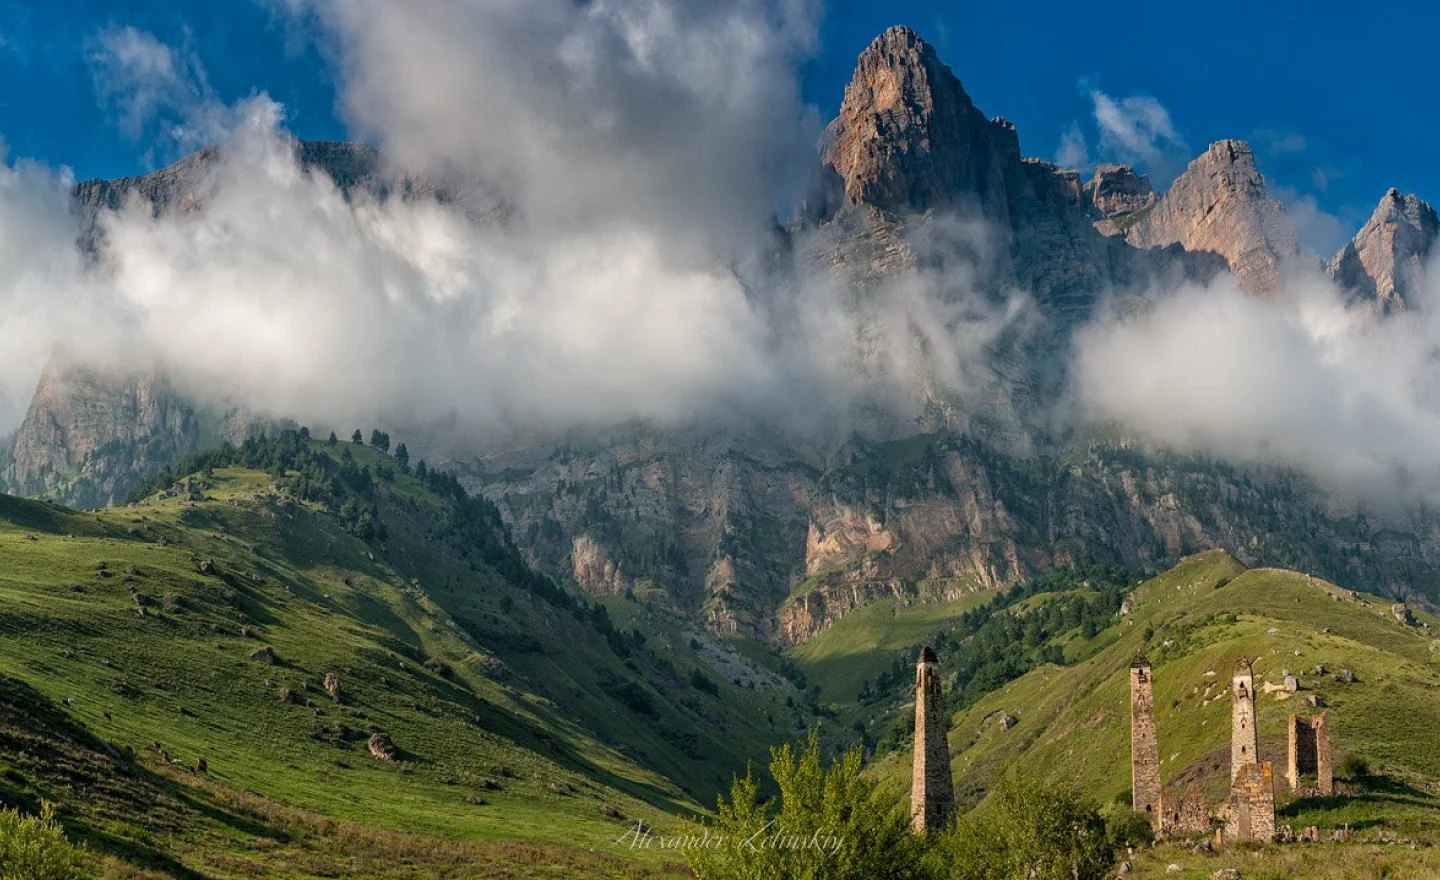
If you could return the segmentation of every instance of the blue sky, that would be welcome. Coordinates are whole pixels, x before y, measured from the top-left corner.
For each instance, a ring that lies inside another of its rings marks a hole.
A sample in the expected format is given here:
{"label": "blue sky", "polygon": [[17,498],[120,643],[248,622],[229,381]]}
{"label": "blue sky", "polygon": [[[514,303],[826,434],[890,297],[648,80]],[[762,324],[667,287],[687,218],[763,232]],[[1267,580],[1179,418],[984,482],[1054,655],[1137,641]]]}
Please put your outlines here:
{"label": "blue sky", "polygon": [[[906,22],[932,41],[983,111],[1015,121],[1026,154],[1053,157],[1074,125],[1093,160],[1118,158],[1096,123],[1096,93],[1131,111],[1165,108],[1173,136],[1160,138],[1146,162],[1161,180],[1213,140],[1231,136],[1251,140],[1273,188],[1304,212],[1313,203],[1316,247],[1359,225],[1388,186],[1440,200],[1440,123],[1434,117],[1434,36],[1440,33],[1440,11],[1426,5],[1374,7],[1330,2],[1274,2],[1221,15],[1201,7],[1145,2],[1112,3],[1103,13],[1057,3],[943,3],[903,0],[886,4],[833,0],[827,5],[818,55],[802,69],[804,95],[827,116],[835,110],[858,53],[884,26]],[[116,111],[99,102],[88,56],[99,32],[122,25],[147,31],[198,61],[217,97],[229,102],[261,89],[286,106],[290,128],[303,138],[344,138],[330,70],[313,46],[295,44],[260,1],[0,0],[0,131],[11,154],[69,166],[82,178],[142,172],[170,157],[121,131]]]}

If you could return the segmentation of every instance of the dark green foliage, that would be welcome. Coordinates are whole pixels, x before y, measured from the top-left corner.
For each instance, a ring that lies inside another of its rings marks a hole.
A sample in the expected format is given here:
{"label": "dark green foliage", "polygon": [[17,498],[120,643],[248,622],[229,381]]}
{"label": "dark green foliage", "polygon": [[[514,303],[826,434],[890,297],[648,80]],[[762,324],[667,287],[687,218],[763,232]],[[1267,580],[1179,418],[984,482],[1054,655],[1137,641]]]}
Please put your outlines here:
{"label": "dark green foliage", "polygon": [[407,471],[409,463],[409,455],[407,447],[404,443],[400,443],[396,448],[394,456],[403,473]]}
{"label": "dark green foliage", "polygon": [[333,447],[338,444],[338,439],[335,433],[331,431],[326,441],[327,446]]}
{"label": "dark green foliage", "polygon": [[1112,852],[1117,852],[1129,847],[1138,848],[1149,844],[1154,838],[1154,831],[1148,815],[1130,808],[1128,797],[1126,803],[1114,803],[1106,807],[1103,812],[1107,841]]}
{"label": "dark green foliage", "polygon": [[362,432],[357,428],[353,433],[351,437],[351,443],[355,445],[363,445],[364,442]]}
{"label": "dark green foliage", "polygon": [[697,667],[691,673],[689,680],[691,686],[697,690],[703,691],[717,696],[719,692],[718,684]]}
{"label": "dark green foliage", "polygon": [[714,839],[717,845],[686,848],[686,858],[699,880],[906,880],[937,876],[930,861],[923,857],[929,842],[910,834],[908,818],[898,803],[877,792],[875,781],[862,773],[862,751],[853,748],[826,765],[822,763],[819,733],[814,731],[798,756],[788,745],[773,750],[769,773],[780,793],[777,799],[761,801],[757,782],[750,775],[734,780],[729,801],[721,797],[714,822],[687,831],[697,839]]}
{"label": "dark green foliage", "polygon": [[[1078,629],[1083,638],[1090,639],[1112,624],[1134,579],[1127,571],[1109,565],[1057,571],[1000,592],[989,602],[966,611],[950,629],[937,635],[932,642],[946,673],[955,675],[947,696],[951,708],[958,710],[968,707],[992,691],[1044,663],[1064,664],[1065,659],[1055,638]],[[897,700],[913,674],[914,656],[910,651],[897,655],[888,671],[861,686],[860,702]],[[1021,611],[1014,608],[1022,602],[1046,594],[1057,594]],[[1094,596],[1065,594],[1078,589],[1095,592]]]}
{"label": "dark green foliage", "polygon": [[390,446],[390,438],[388,433],[377,430],[372,430],[370,441],[370,445],[374,448],[383,453],[388,453]]}
{"label": "dark green foliage", "polygon": [[945,840],[946,857],[940,861],[948,867],[948,876],[960,880],[1100,880],[1106,876],[1114,858],[1105,822],[1092,804],[1072,788],[1062,785],[1046,785],[1012,774],[1001,781],[991,802],[963,817],[956,831]]}
{"label": "dark green foliage", "polygon": [[1352,753],[1346,755],[1339,765],[1338,772],[1341,777],[1354,782],[1363,781],[1371,775],[1371,769],[1368,760],[1361,755]]}

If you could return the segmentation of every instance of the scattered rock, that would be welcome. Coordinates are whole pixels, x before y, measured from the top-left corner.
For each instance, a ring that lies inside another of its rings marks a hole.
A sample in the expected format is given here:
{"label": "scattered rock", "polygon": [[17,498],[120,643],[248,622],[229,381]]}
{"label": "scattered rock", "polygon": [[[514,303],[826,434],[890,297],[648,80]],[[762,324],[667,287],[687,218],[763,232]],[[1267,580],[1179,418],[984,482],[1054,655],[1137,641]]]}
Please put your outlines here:
{"label": "scattered rock", "polygon": [[1339,682],[1346,683],[1352,683],[1357,680],[1352,670],[1348,668],[1342,668],[1335,674],[1334,679]]}
{"label": "scattered rock", "polygon": [[575,793],[575,789],[570,784],[562,782],[558,783],[552,782],[547,786],[549,791],[556,794],[564,796],[571,796]]}
{"label": "scattered rock", "polygon": [[275,665],[278,661],[277,656],[272,646],[264,646],[251,653],[250,658],[254,661],[266,665]]}
{"label": "scattered rock", "polygon": [[206,559],[201,561],[197,567],[199,572],[204,575],[211,576],[217,574],[217,569],[213,560]]}
{"label": "scattered rock", "polygon": [[328,672],[324,679],[324,688],[333,700],[337,703],[341,701],[342,689],[339,674],[332,672]]}
{"label": "scattered rock", "polygon": [[1216,871],[1211,875],[1211,880],[1241,880],[1241,874],[1236,868],[1224,868]]}
{"label": "scattered rock", "polygon": [[1326,704],[1324,700],[1320,695],[1314,694],[1310,694],[1307,698],[1309,705],[1313,707],[1324,707]]}
{"label": "scattered rock", "polygon": [[1132,870],[1132,864],[1128,861],[1122,861],[1116,868],[1116,876],[1125,876],[1130,874]]}
{"label": "scattered rock", "polygon": [[1275,635],[1279,633],[1279,629],[1275,627],[1271,627],[1267,629],[1267,634],[1271,635]]}
{"label": "scattered rock", "polygon": [[1174,863],[1170,863],[1166,869],[1166,874],[1177,874],[1182,872],[1183,868],[1178,864]]}
{"label": "scattered rock", "polygon": [[611,819],[622,821],[625,821],[626,817],[614,806],[607,804],[603,808],[604,815]]}
{"label": "scattered rock", "polygon": [[383,732],[375,732],[370,738],[367,745],[369,753],[377,759],[394,762],[397,758],[397,751],[389,735]]}
{"label": "scattered rock", "polygon": [[1286,675],[1283,680],[1283,683],[1285,691],[1292,694],[1297,692],[1300,686],[1297,678],[1292,675]]}
{"label": "scattered rock", "polygon": [[1391,606],[1391,611],[1397,622],[1407,626],[1412,626],[1416,625],[1416,621],[1409,609],[1404,603],[1396,603]]}
{"label": "scattered rock", "polygon": [[288,687],[281,687],[278,692],[279,699],[282,703],[291,704],[297,704],[299,699],[292,689]]}
{"label": "scattered rock", "polygon": [[503,790],[503,786],[491,778],[485,777],[480,779],[476,786],[482,790],[491,791],[496,791]]}
{"label": "scattered rock", "polygon": [[203,757],[199,757],[196,762],[195,771],[199,774],[208,774],[208,761]]}

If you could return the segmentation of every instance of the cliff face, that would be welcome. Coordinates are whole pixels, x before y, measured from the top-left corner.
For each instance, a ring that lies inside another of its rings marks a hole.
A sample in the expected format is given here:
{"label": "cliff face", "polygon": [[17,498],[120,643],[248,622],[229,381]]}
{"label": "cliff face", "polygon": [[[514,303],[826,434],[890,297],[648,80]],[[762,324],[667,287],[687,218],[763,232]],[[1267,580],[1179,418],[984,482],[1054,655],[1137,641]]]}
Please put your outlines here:
{"label": "cliff face", "polygon": [[1373,301],[1384,312],[1402,311],[1410,307],[1420,272],[1431,253],[1440,234],[1440,219],[1431,205],[1412,194],[1404,196],[1392,188],[1383,197],[1370,218],[1357,234],[1328,264],[1329,273],[1341,284],[1360,298]]}
{"label": "cliff face", "polygon": [[1164,196],[1125,232],[1126,240],[1137,247],[1148,248],[1178,244],[1188,251],[1213,252],[1223,257],[1244,291],[1269,295],[1278,289],[1282,265],[1299,255],[1298,243],[1282,204],[1269,198],[1250,146],[1242,141],[1230,140],[1215,142],[1178,177]]}
{"label": "cliff face", "polygon": [[195,449],[200,436],[199,423],[192,408],[177,399],[164,377],[153,374],[118,380],[86,369],[64,368],[51,364],[43,373],[26,417],[14,440],[11,462],[3,475],[5,483],[21,494],[53,496],[80,506],[95,506],[112,502],[134,482]]}
{"label": "cliff face", "polygon": [[1149,208],[1158,200],[1147,176],[1137,173],[1133,167],[1127,165],[1103,163],[1097,165],[1090,180],[1084,185],[1083,196],[1096,217],[1106,219],[1127,215]]}

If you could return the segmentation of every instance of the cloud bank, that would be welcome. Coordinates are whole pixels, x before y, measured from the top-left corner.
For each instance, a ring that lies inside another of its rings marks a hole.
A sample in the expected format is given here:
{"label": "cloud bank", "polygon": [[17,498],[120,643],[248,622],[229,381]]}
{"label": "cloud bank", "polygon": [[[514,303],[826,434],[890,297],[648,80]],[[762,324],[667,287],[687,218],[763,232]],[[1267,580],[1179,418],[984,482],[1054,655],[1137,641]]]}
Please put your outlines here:
{"label": "cloud bank", "polygon": [[1420,308],[1388,318],[1348,298],[1327,279],[1313,274],[1292,278],[1283,295],[1268,300],[1245,295],[1227,278],[1210,287],[1190,287],[1128,315],[1096,322],[1082,333],[1077,343],[1076,388],[1093,416],[1114,419],[1153,441],[1242,463],[1279,463],[1299,467],[1333,490],[1379,502],[1436,501],[1440,496],[1440,321],[1435,310],[1440,294],[1433,267],[1427,275]]}
{"label": "cloud bank", "polygon": [[[0,347],[0,431],[15,427],[41,367],[53,353],[113,370],[162,368],[184,392],[211,402],[328,424],[454,422],[465,428],[556,428],[644,419],[665,423],[742,409],[760,414],[843,413],[858,399],[885,398],[922,380],[961,396],[998,382],[982,348],[1022,320],[1024,297],[990,305],[972,275],[933,272],[882,287],[861,303],[826,275],[794,271],[774,215],[778,197],[809,176],[819,126],[815,111],[799,101],[796,68],[813,43],[815,9],[801,2],[679,3],[627,0],[546,3],[286,3],[292,26],[315,29],[340,71],[346,116],[420,191],[441,185],[445,200],[351,191],[299,166],[281,107],[262,94],[229,107],[216,100],[198,63],[140,31],[124,27],[100,34],[90,55],[99,94],[134,132],[180,144],[193,136],[218,145],[193,182],[201,209],[182,204],[158,215],[137,201],[100,213],[100,260],[81,258],[68,174],[22,163],[6,167],[0,214],[14,258],[0,264],[0,299],[13,345]],[[971,240],[980,231],[942,229]]]}

